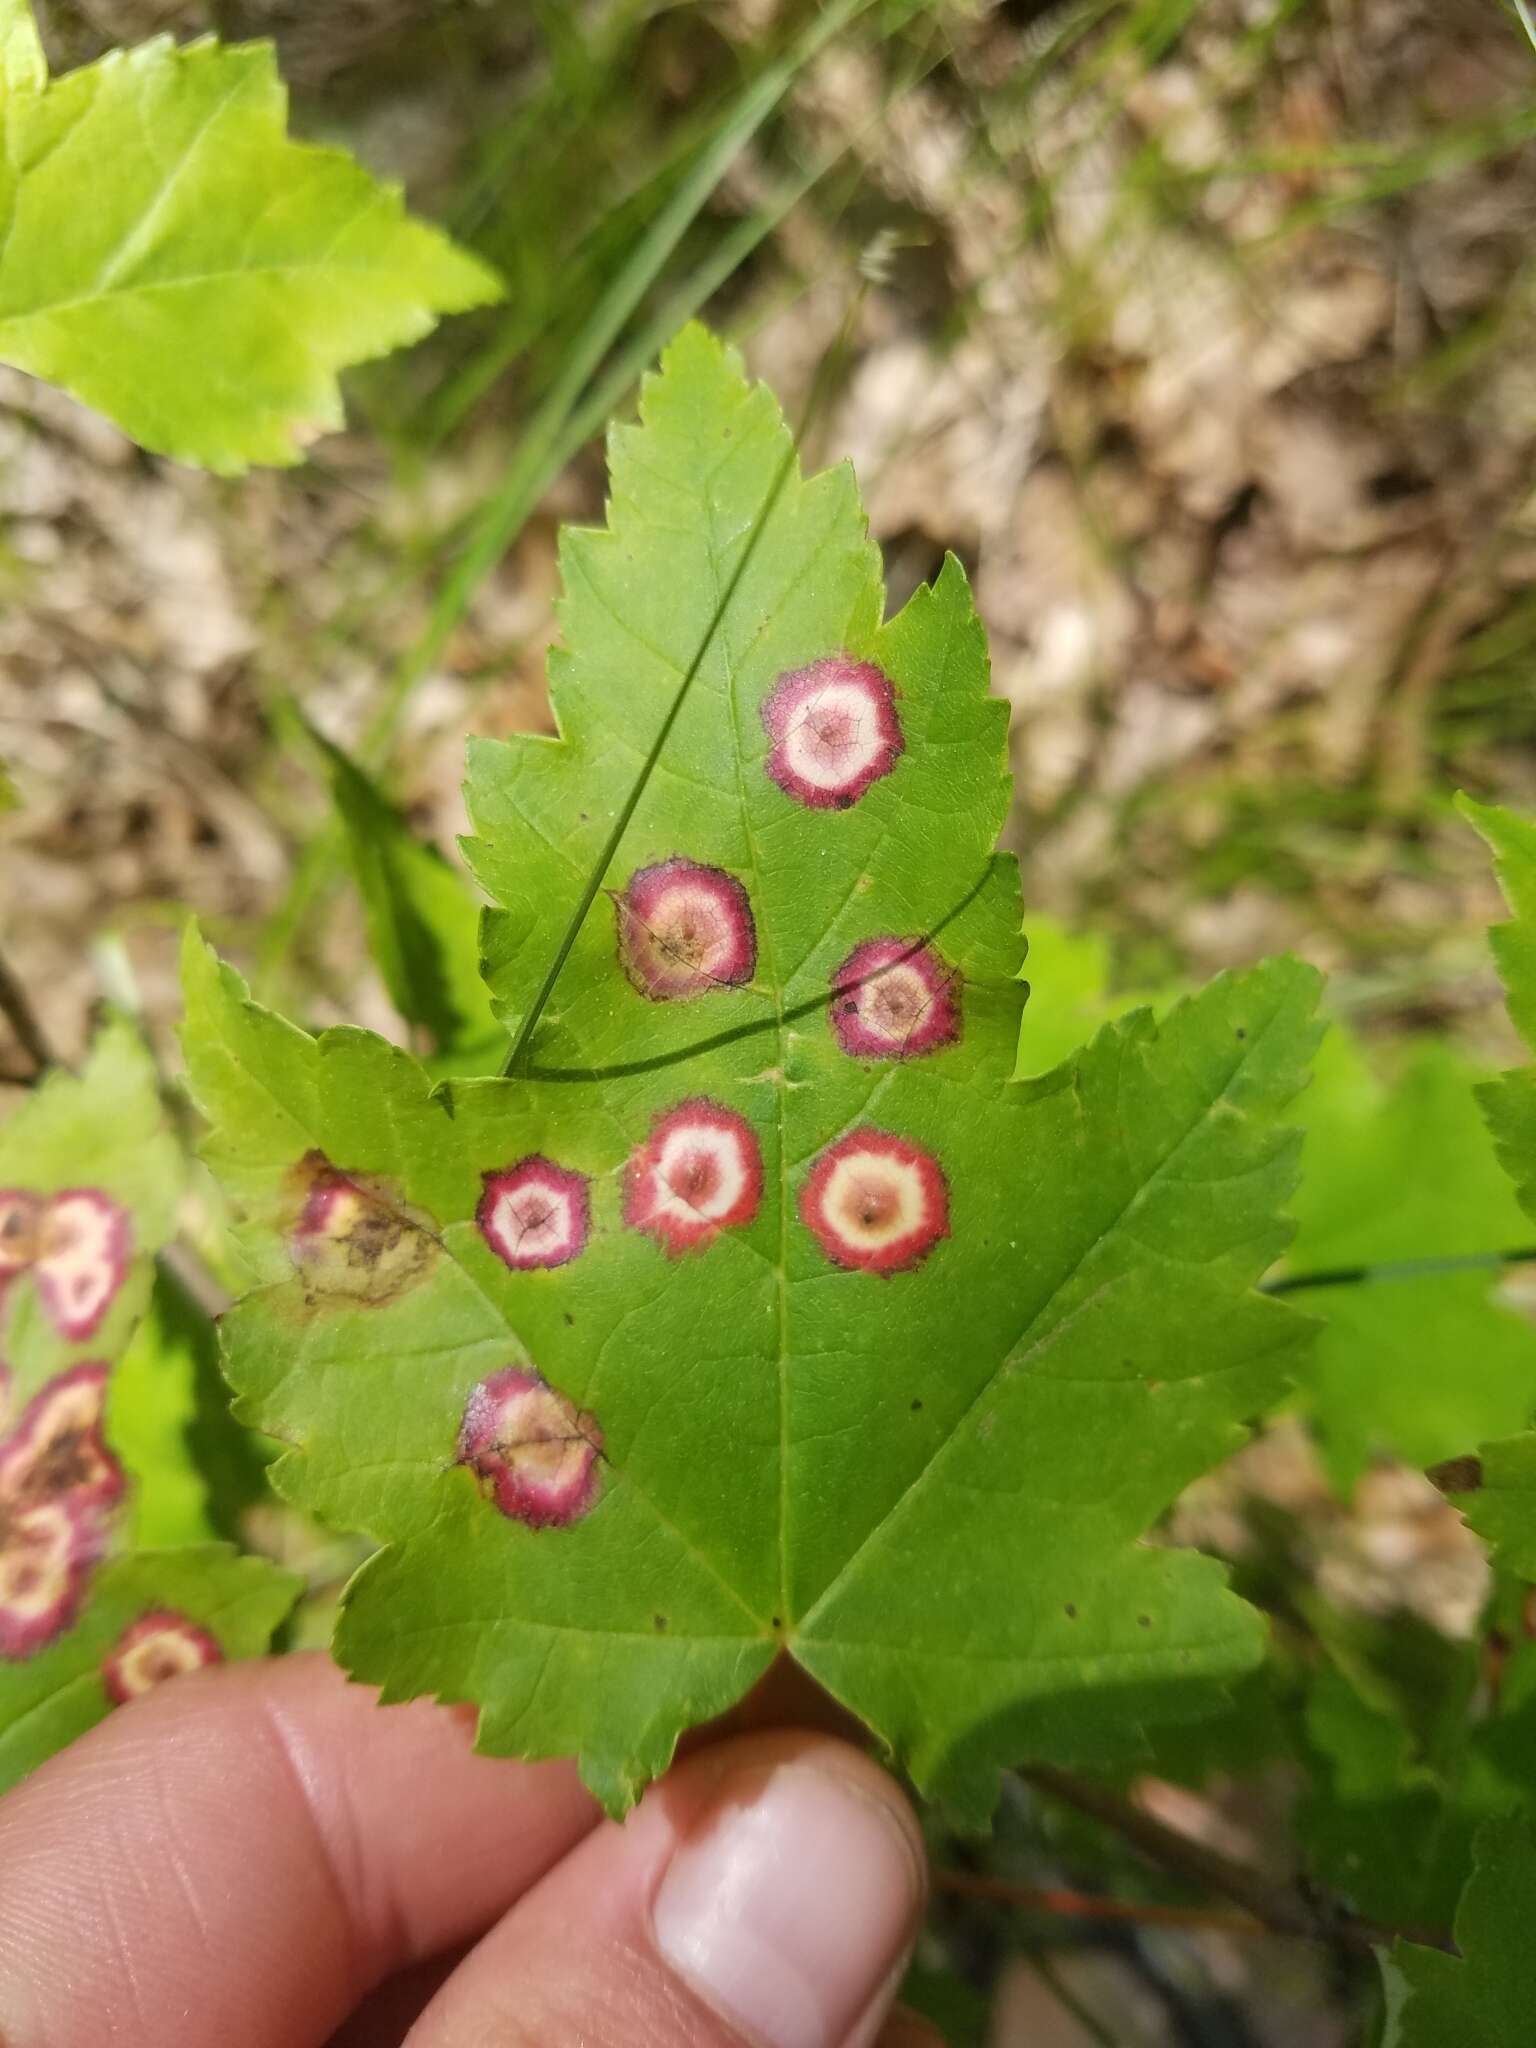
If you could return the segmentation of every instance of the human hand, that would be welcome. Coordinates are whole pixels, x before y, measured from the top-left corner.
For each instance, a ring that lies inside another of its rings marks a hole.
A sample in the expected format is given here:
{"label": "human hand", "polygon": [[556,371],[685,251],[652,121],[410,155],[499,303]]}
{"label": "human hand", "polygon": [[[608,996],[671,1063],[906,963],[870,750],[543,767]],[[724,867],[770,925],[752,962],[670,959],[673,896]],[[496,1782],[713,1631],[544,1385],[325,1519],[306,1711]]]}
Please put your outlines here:
{"label": "human hand", "polygon": [[568,1764],[527,1765],[472,1756],[464,1717],[424,1702],[384,1710],[319,1656],[299,1656],[188,1675],[118,1712],[0,1801],[0,2045],[13,2048],[399,2048],[818,2048],[937,2048],[930,2030],[889,2010],[924,1898],[922,1843],[910,1809],[890,1780],[850,1746],[822,1735],[784,1730],[722,1739],[678,1764],[621,1827],[602,1820]]}

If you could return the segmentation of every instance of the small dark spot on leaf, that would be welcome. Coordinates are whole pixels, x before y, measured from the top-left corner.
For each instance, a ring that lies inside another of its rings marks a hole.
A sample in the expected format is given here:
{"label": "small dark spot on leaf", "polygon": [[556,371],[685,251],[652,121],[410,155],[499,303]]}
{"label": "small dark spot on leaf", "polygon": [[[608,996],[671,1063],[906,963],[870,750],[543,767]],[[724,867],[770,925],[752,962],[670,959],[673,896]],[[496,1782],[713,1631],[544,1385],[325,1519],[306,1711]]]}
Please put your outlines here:
{"label": "small dark spot on leaf", "polygon": [[564,1322],[567,1327],[573,1327],[575,1319],[572,1312],[566,1310],[563,1317]]}
{"label": "small dark spot on leaf", "polygon": [[922,1411],[924,1404],[920,1398],[913,1398],[910,1404],[911,1412],[916,1413]]}
{"label": "small dark spot on leaf", "polygon": [[666,1632],[669,1626],[668,1616],[657,1612],[653,1617],[653,1628],[658,1634]]}
{"label": "small dark spot on leaf", "polygon": [[1150,1615],[1137,1615],[1137,1625],[1142,1628],[1150,1628],[1152,1624]]}
{"label": "small dark spot on leaf", "polygon": [[1235,1035],[1238,1041],[1245,1041],[1248,1035],[1245,1027],[1237,1027]]}
{"label": "small dark spot on leaf", "polygon": [[771,1618],[771,1626],[776,1630],[782,1629],[783,1625],[782,1617],[774,1614]]}
{"label": "small dark spot on leaf", "polygon": [[848,794],[839,794],[834,800],[836,809],[845,810],[850,808],[855,800],[853,796]]}
{"label": "small dark spot on leaf", "polygon": [[1076,1604],[1069,1602],[1065,1604],[1063,1611],[1066,1618],[1070,1620],[1075,1620],[1078,1615],[1078,1610]]}
{"label": "small dark spot on leaf", "polygon": [[1481,1488],[1483,1481],[1482,1459],[1475,1455],[1464,1455],[1428,1468],[1426,1476],[1437,1489],[1446,1494],[1475,1492]]}

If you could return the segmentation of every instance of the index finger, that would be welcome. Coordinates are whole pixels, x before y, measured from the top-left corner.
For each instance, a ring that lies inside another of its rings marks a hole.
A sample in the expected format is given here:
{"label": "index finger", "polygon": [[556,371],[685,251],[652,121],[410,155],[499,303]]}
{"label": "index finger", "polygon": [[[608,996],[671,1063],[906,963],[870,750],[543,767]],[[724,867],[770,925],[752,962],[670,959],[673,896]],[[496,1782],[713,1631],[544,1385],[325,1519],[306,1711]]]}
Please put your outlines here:
{"label": "index finger", "polygon": [[475,1757],[463,1722],[426,1702],[379,1709],[371,1692],[346,1682],[325,1657],[310,1655],[224,1667],[182,1678],[118,1712],[0,1801],[0,2040],[57,2048],[108,2038],[126,2048],[206,2048],[210,2041],[238,2041],[243,2048],[318,2048],[374,1984],[395,1970],[476,1937],[593,1826],[597,1814],[568,1764],[527,1765]]}

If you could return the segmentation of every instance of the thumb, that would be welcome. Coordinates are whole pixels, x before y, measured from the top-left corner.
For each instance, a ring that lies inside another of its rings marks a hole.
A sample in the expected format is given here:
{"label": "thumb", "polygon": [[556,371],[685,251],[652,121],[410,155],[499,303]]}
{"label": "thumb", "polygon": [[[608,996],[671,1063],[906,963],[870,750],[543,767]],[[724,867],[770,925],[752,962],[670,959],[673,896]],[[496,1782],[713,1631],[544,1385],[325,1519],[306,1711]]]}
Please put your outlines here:
{"label": "thumb", "polygon": [[860,1752],[826,1737],[783,1731],[725,1742],[692,1757],[652,1790],[623,1826],[609,1823],[591,1835],[487,1934],[438,1993],[410,2036],[410,2048],[481,2048],[492,2041],[532,2048],[719,2048],[873,2048],[884,2022],[921,1914],[925,1888],[922,1841],[913,1812],[893,1782]]}

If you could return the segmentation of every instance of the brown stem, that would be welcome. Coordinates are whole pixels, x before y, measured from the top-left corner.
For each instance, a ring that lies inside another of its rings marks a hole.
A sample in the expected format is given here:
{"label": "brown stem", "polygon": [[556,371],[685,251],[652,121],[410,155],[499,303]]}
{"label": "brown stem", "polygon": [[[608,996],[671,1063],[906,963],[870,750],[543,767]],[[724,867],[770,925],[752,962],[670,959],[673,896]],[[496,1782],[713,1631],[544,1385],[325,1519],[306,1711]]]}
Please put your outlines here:
{"label": "brown stem", "polygon": [[6,1017],[18,1042],[34,1064],[34,1079],[56,1063],[56,1058],[23,986],[0,953],[0,1013]]}
{"label": "brown stem", "polygon": [[1017,1773],[1040,1792],[1108,1827],[1160,1869],[1237,1904],[1245,1915],[1271,1933],[1328,1942],[1355,1951],[1370,1951],[1402,1937],[1430,1946],[1449,1946],[1444,1932],[1385,1927],[1356,1914],[1338,1900],[1312,1897],[1290,1882],[1274,1880],[1170,1827],[1111,1788],[1039,1765]]}
{"label": "brown stem", "polygon": [[1274,1931],[1246,1912],[1216,1908],[1185,1907],[1146,1901],[1123,1900],[1054,1887],[1042,1887],[945,1867],[932,1874],[936,1891],[988,1900],[1059,1917],[1131,1922],[1184,1929],[1215,1930],[1246,1936],[1268,1936]]}

